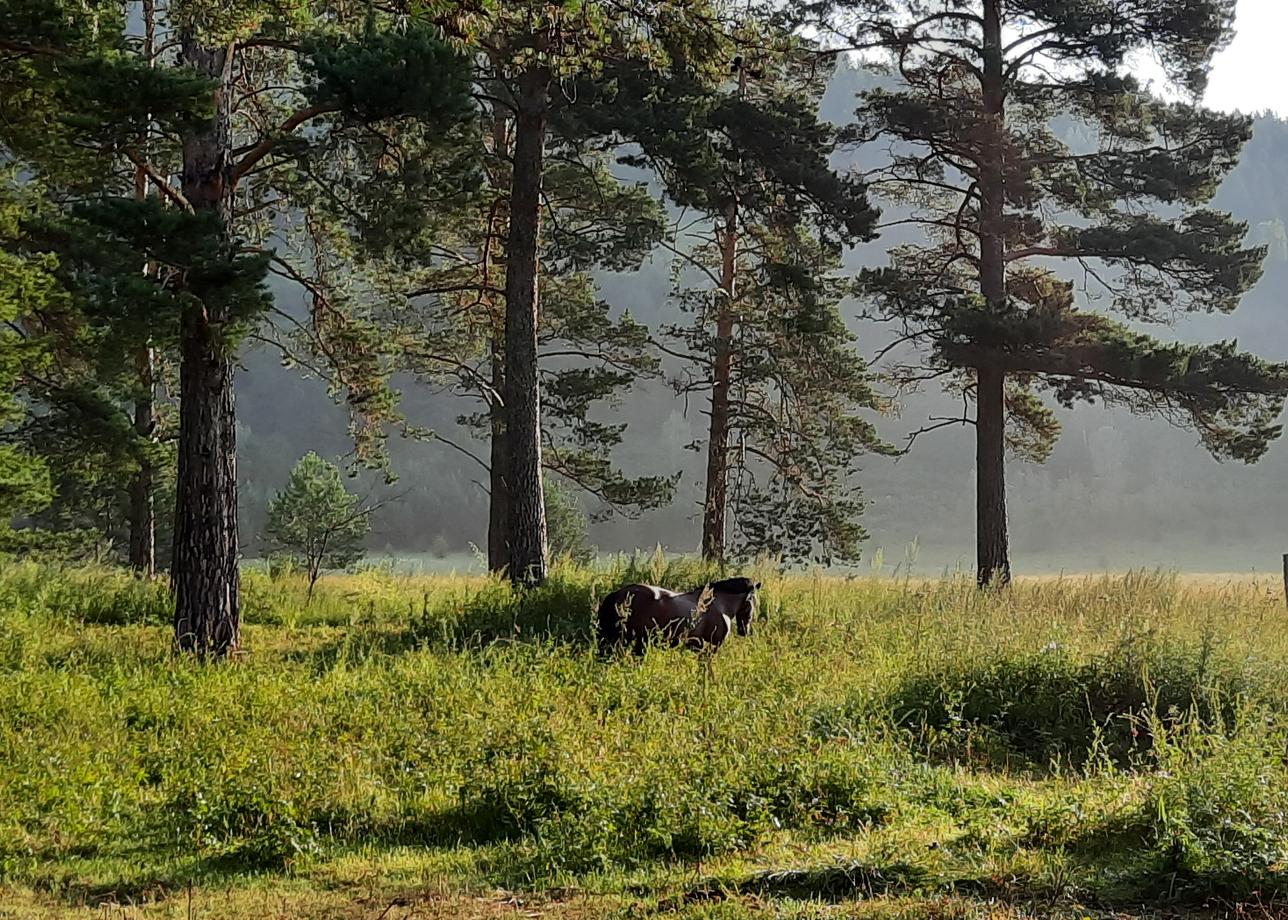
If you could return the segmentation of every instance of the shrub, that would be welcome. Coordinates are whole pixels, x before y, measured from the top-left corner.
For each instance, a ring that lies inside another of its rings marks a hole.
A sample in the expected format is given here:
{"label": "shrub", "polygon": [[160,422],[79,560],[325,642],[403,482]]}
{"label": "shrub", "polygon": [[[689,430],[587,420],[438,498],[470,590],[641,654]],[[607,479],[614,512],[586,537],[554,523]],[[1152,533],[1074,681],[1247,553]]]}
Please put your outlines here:
{"label": "shrub", "polygon": [[318,830],[289,797],[284,797],[261,777],[242,775],[226,778],[214,785],[189,787],[172,797],[167,805],[173,828],[180,840],[192,845],[201,856],[210,859],[233,860],[248,867],[279,868],[295,859],[316,854],[318,850]]}
{"label": "shrub", "polygon": [[984,661],[948,664],[907,678],[889,697],[888,704],[899,724],[916,731],[936,733],[930,743],[960,751],[966,747],[999,758],[1013,757],[1040,766],[1054,761],[1081,764],[1100,754],[1125,767],[1152,749],[1153,733],[1148,715],[1156,715],[1160,725],[1172,725],[1192,717],[1210,729],[1231,717],[1239,698],[1253,689],[1249,678],[1237,667],[1214,660],[1208,649],[1127,646],[1082,662],[1065,649],[1056,646],[1035,654],[999,655]]}
{"label": "shrub", "polygon": [[1284,868],[1288,861],[1288,770],[1283,759],[1288,740],[1279,730],[1268,731],[1265,720],[1244,712],[1231,737],[1211,734],[1195,721],[1178,726],[1172,738],[1167,730],[1159,727],[1159,770],[1153,776],[1141,810],[1148,827],[1155,894],[1191,893],[1204,898],[1214,893],[1244,899],[1256,891],[1268,896],[1288,892]]}
{"label": "shrub", "polygon": [[548,539],[550,556],[557,560],[562,559],[585,565],[593,562],[596,552],[589,539],[589,519],[582,510],[575,495],[565,486],[556,480],[547,477],[544,486],[545,508],[547,516]]}

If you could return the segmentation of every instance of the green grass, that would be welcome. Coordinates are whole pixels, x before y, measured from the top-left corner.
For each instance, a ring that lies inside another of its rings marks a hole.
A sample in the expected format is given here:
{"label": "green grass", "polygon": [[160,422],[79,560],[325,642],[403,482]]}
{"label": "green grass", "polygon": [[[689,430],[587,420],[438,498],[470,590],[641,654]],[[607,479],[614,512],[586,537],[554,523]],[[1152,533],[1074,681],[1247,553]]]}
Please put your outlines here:
{"label": "green grass", "polygon": [[637,578],[686,587],[704,576],[691,562],[641,559],[596,572],[560,568],[547,587],[523,599],[483,576],[405,575],[386,569],[325,579],[308,607],[300,580],[246,573],[244,656],[208,667],[170,656],[165,589],[111,571],[0,568],[0,917],[101,916],[238,918],[423,916],[680,917],[968,917],[1170,915],[1201,909],[1257,915],[1288,895],[1288,615],[1276,590],[1250,582],[1192,584],[1164,574],[1022,583],[1003,593],[978,593],[970,582],[769,576],[756,635],[732,642],[709,664],[681,650],[600,661],[589,638],[593,601],[611,585]]}

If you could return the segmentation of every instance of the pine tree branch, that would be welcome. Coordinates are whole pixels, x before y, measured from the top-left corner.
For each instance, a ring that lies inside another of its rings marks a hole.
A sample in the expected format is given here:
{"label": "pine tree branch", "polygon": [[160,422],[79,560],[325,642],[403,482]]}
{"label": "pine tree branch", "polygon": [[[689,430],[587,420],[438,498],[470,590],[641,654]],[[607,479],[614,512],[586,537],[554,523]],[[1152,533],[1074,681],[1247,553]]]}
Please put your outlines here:
{"label": "pine tree branch", "polygon": [[464,455],[472,460],[490,474],[492,469],[488,463],[466,448],[458,444],[453,440],[442,435],[437,432],[433,432],[429,435],[432,440],[441,442],[450,448]]}
{"label": "pine tree branch", "polygon": [[469,291],[479,291],[497,296],[504,296],[504,288],[500,288],[477,281],[467,281],[462,283],[443,285],[432,285],[407,291],[405,296],[409,299],[421,297],[453,293],[463,293]]}
{"label": "pine tree branch", "polygon": [[710,359],[704,355],[695,355],[690,353],[677,351],[668,347],[655,337],[650,337],[650,344],[659,350],[668,355],[690,363],[710,363]]}
{"label": "pine tree branch", "polygon": [[486,402],[492,405],[504,406],[503,397],[477,369],[454,357],[429,352],[413,345],[405,347],[406,354],[416,359],[441,364],[457,372],[461,379],[471,384],[473,388],[478,390]]}
{"label": "pine tree branch", "polygon": [[272,48],[300,53],[304,48],[300,43],[286,39],[275,38],[264,36],[259,36],[239,41],[237,46],[242,49],[249,48]]}
{"label": "pine tree branch", "polygon": [[704,274],[718,289],[721,284],[721,278],[692,254],[684,251],[664,239],[659,242],[660,246],[673,254],[686,264]]}
{"label": "pine tree branch", "polygon": [[287,139],[300,126],[317,117],[340,111],[339,105],[334,103],[312,105],[298,110],[285,120],[277,129],[275,135],[264,139],[249,150],[233,168],[231,172],[231,181],[234,185],[242,178],[261,160]]}
{"label": "pine tree branch", "polygon": [[787,464],[779,458],[770,455],[754,445],[749,445],[744,442],[739,445],[740,450],[765,461],[779,471],[793,487],[804,496],[815,502],[821,507],[825,507],[830,503],[824,496],[807,486],[801,469]]}
{"label": "pine tree branch", "polygon": [[897,452],[897,456],[901,457],[910,453],[915,442],[920,436],[948,427],[971,425],[977,424],[975,420],[964,416],[959,418],[940,418],[932,417],[928,420],[934,423],[910,433],[903,448]]}
{"label": "pine tree branch", "polygon": [[1003,48],[1003,55],[1008,56],[1013,52],[1029,42],[1046,38],[1051,35],[1060,33],[1061,28],[1057,26],[1053,26],[1020,37],[1012,41]]}
{"label": "pine tree branch", "polygon": [[973,228],[964,225],[962,221],[956,221],[927,218],[907,218],[878,224],[875,229],[882,230],[895,227],[911,225],[942,228],[952,230],[957,234],[966,233],[979,237],[979,232]]}
{"label": "pine tree branch", "polygon": [[128,147],[123,147],[120,152],[138,169],[145,174],[161,194],[168,198],[179,207],[190,213],[194,211],[193,205],[180,190],[175,188],[161,172],[153,165],[145,161],[139,153]]}
{"label": "pine tree branch", "polygon": [[24,56],[55,57],[63,57],[66,52],[62,50],[51,46],[35,45],[26,42],[16,41],[9,39],[0,38],[0,51],[5,51]]}

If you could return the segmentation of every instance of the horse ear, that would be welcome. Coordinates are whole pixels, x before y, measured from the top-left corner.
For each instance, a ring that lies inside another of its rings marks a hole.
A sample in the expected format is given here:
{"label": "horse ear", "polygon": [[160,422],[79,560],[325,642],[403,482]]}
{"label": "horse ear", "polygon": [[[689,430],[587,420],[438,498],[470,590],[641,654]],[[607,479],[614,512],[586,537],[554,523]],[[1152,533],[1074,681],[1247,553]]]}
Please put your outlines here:
{"label": "horse ear", "polygon": [[762,582],[756,582],[754,585],[754,590],[760,590],[762,586]]}

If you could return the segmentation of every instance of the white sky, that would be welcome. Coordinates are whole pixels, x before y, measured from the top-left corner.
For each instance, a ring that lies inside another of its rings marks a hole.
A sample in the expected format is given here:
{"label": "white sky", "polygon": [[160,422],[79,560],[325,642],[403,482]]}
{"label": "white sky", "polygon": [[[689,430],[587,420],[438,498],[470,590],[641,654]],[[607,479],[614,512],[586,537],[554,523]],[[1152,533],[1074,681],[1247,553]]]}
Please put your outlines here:
{"label": "white sky", "polygon": [[1269,110],[1288,117],[1288,63],[1285,42],[1288,38],[1288,0],[1238,0],[1236,16],[1236,36],[1232,45],[1215,58],[1205,102],[1213,108],[1251,113]]}

